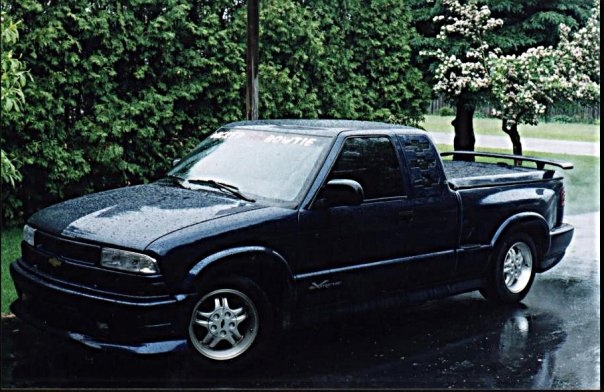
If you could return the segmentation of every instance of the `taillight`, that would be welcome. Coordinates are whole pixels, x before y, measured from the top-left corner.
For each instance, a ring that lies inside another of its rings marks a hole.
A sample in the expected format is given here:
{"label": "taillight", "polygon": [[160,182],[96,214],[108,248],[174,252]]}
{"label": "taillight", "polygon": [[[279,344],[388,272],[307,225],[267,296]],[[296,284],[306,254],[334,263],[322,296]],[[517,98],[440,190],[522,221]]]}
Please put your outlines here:
{"label": "taillight", "polygon": [[559,207],[558,205],[557,213],[556,226],[558,226],[562,224],[564,214],[565,196],[565,189],[563,185],[560,190],[559,199]]}

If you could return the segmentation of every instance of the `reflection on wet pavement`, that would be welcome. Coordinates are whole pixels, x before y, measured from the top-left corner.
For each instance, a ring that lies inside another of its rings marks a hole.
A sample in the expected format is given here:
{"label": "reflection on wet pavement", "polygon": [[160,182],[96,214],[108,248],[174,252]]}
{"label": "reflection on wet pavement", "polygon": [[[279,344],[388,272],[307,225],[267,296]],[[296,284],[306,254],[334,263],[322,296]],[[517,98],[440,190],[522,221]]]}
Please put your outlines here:
{"label": "reflection on wet pavement", "polygon": [[[339,387],[496,388],[550,388],[568,384],[589,387],[591,380],[559,380],[556,372],[560,349],[567,338],[562,318],[548,309],[530,305],[530,298],[541,292],[549,292],[549,285],[568,285],[568,291],[581,282],[544,281],[537,285],[525,305],[510,307],[495,307],[475,294],[467,294],[410,308],[395,308],[381,312],[358,314],[343,319],[295,329],[286,334],[278,353],[257,368],[240,370],[226,376],[192,364],[189,356],[180,354],[145,358],[99,352],[42,334],[14,319],[3,328],[3,360],[3,385],[17,387],[222,387],[245,388],[280,387],[300,388]],[[14,353],[12,358],[5,356],[5,351]],[[5,343],[5,334],[13,337]],[[559,293],[559,286],[552,290]]]}

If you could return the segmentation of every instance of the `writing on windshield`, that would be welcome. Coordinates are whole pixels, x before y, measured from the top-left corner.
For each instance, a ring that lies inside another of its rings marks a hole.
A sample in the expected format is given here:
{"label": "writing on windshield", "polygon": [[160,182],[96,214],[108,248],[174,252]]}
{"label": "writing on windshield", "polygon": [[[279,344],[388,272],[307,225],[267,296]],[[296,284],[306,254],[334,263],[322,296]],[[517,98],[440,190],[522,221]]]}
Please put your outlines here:
{"label": "writing on windshield", "polygon": [[[262,140],[267,143],[290,145],[288,144],[304,146],[306,147],[313,146],[317,139],[316,137],[312,137],[289,135],[268,135],[267,137],[262,136]],[[262,135],[249,134],[244,131],[226,131],[222,132],[216,132],[209,137],[212,139],[235,139],[245,137],[253,138],[255,136],[260,136]]]}
{"label": "writing on windshield", "polygon": [[290,133],[250,130],[222,130],[214,133],[205,140],[174,169],[169,173],[185,179],[209,179],[237,187],[238,191],[251,198],[280,202],[291,202],[298,198],[320,163],[330,143],[331,138],[319,136]]}

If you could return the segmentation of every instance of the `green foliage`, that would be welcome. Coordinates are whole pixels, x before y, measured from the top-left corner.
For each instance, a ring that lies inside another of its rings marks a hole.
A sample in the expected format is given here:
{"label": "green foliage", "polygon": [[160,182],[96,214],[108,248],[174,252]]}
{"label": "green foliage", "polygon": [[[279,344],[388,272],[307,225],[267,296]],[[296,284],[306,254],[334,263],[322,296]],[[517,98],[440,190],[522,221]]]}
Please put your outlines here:
{"label": "green foliage", "polygon": [[[478,5],[487,5],[492,12],[491,17],[503,19],[503,26],[487,34],[486,41],[492,48],[500,48],[504,55],[522,53],[531,47],[556,45],[559,40],[558,26],[561,22],[572,28],[585,24],[590,15],[590,10],[593,5],[593,0],[579,0],[571,2],[564,0],[541,1],[537,0],[478,0]],[[441,0],[430,1],[420,0],[409,0],[408,3],[413,12],[413,22],[419,34],[412,42],[416,52],[424,51],[429,52],[440,49],[451,55],[461,56],[466,52],[468,45],[467,39],[461,36],[450,37],[444,42],[436,38],[443,21],[433,21],[434,17],[447,14]],[[438,81],[433,79],[437,64],[431,58],[420,56],[418,60],[418,65],[424,72],[424,76],[431,86]],[[465,94],[463,99],[472,101],[475,106],[486,101],[491,97],[481,92],[469,97]],[[463,5],[469,2],[463,1]]]}
{"label": "green foliage", "polygon": [[438,110],[438,114],[441,116],[454,116],[455,114],[455,109],[446,105]]}
{"label": "green foliage", "polygon": [[489,0],[485,2],[491,10],[493,17],[500,18],[504,21],[502,28],[496,31],[489,37],[492,45],[501,48],[504,54],[518,54],[525,51],[530,47],[541,46],[555,46],[559,40],[558,28],[561,23],[573,28],[584,25],[590,15],[590,10],[593,5],[593,0],[578,0],[570,2],[565,0],[538,1],[534,0]]}
{"label": "green foliage", "polygon": [[574,33],[564,24],[560,25],[560,41],[556,46],[530,48],[518,56],[512,55],[502,57],[491,54],[488,61],[492,82],[492,94],[498,108],[496,116],[502,118],[504,125],[521,123],[536,124],[540,117],[555,100],[573,102],[598,103],[600,98],[600,69],[599,65],[600,45],[600,16],[599,3],[596,2],[586,25]]}
{"label": "green foliage", "polygon": [[20,22],[14,22],[6,12],[0,13],[1,39],[2,48],[1,53],[1,62],[2,72],[0,93],[2,105],[2,114],[6,115],[13,111],[21,111],[25,102],[25,98],[22,89],[26,84],[28,73],[25,69],[25,66],[13,52],[13,49],[18,40],[19,36],[18,26]]}
{"label": "green foliage", "polygon": [[370,1],[350,0],[311,0],[306,2],[308,8],[319,22],[319,29],[323,34],[323,51],[313,84],[318,87],[319,97],[323,100],[322,109],[318,117],[362,119],[414,124],[421,120],[430,91],[415,63],[411,42],[418,37],[415,29],[411,28],[411,11],[405,2],[393,0],[374,0]]}
{"label": "green foliage", "polygon": [[[14,112],[21,112],[25,103],[25,97],[22,90],[30,74],[25,69],[25,65],[15,56],[12,49],[18,40],[19,36],[18,27],[19,22],[13,22],[12,18],[5,12],[1,12],[0,16],[1,44],[1,66],[2,70],[0,94],[1,110],[2,117],[10,118]],[[0,149],[1,159],[1,179],[2,183],[9,184],[14,188],[16,182],[20,181],[22,178],[21,174],[14,165],[11,159],[3,149]]]}
{"label": "green foliage", "polygon": [[416,32],[408,27],[411,23],[411,12],[405,3],[398,0],[375,0],[370,2],[358,2],[357,11],[352,17],[351,28],[348,38],[348,43],[353,49],[353,62],[356,74],[360,75],[361,88],[356,91],[361,92],[359,112],[362,118],[370,120],[386,120],[390,122],[415,124],[421,117],[425,107],[424,102],[415,98],[429,95],[428,87],[422,80],[422,73],[411,64],[412,57],[411,42]]}
{"label": "green foliage", "polygon": [[[322,61],[324,54],[324,35],[320,30],[319,22],[313,19],[310,10],[297,4],[291,0],[271,0],[262,2],[260,10],[260,58],[259,71],[260,105],[259,110],[262,118],[316,118],[320,116],[322,107],[318,80],[316,76],[329,72]],[[241,31],[246,31],[244,24]]]}
{"label": "green foliage", "polygon": [[262,3],[261,12],[260,91],[270,99],[261,100],[261,113],[266,117],[354,118],[410,123],[414,124],[421,120],[429,90],[418,69],[412,65],[412,53],[410,42],[416,34],[410,27],[411,12],[403,3],[393,0],[376,0],[365,2],[354,0],[339,0],[335,1],[313,0],[304,2],[268,0]]}
{"label": "green foliage", "polygon": [[16,182],[22,179],[21,175],[7,155],[4,150],[0,150],[1,158],[1,179],[2,183],[9,183],[13,188]]}
{"label": "green foliage", "polygon": [[[2,118],[2,144],[17,169],[23,174],[23,180],[15,190],[3,189],[3,223],[18,220],[51,203],[93,191],[154,180],[168,169],[173,158],[181,156],[222,123],[243,119],[245,110],[246,3],[232,0],[133,0],[126,2],[72,0],[68,1],[6,0],[1,6],[22,23],[21,37],[15,48],[30,69],[34,81],[23,88],[29,103],[23,110]],[[377,119],[412,123],[420,120],[429,92],[418,70],[411,63],[412,56],[409,42],[413,36],[408,8],[396,0],[373,0],[368,4],[359,0],[319,1],[267,0],[261,2],[260,100],[261,118],[305,117]]]}
{"label": "green foliage", "polygon": [[595,124],[599,119],[600,112],[599,105],[586,105],[583,103],[571,102],[559,100],[548,107],[545,116],[541,121],[561,122],[555,118],[559,115],[572,120],[568,122],[591,124]]}
{"label": "green foliage", "polygon": [[556,115],[551,118],[552,123],[553,122],[562,123],[571,123],[576,122],[574,119],[569,116],[565,115]]}

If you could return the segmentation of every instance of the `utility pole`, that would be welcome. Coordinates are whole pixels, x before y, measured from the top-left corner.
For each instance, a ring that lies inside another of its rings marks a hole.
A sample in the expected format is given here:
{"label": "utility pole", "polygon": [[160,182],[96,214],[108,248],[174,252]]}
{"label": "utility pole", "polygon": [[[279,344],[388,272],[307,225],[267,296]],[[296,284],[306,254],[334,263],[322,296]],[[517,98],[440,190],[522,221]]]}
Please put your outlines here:
{"label": "utility pole", "polygon": [[247,0],[247,42],[246,65],[246,120],[254,120],[258,119],[258,73],[259,51],[258,45],[259,41],[259,0]]}

